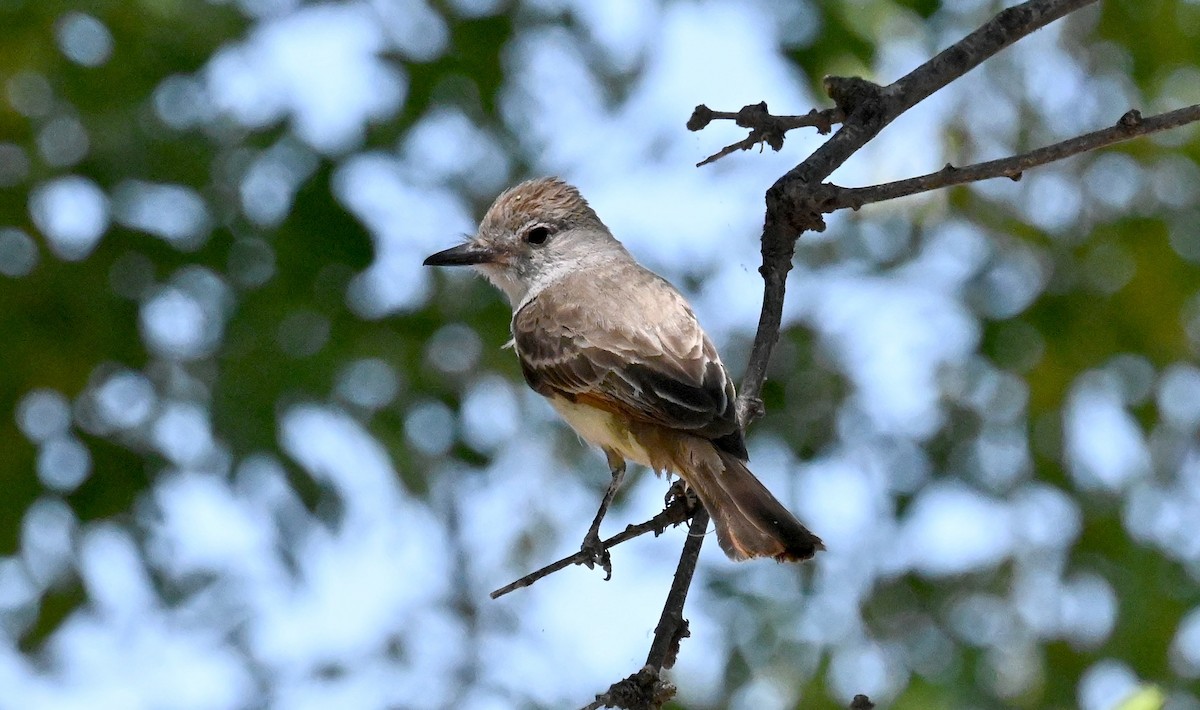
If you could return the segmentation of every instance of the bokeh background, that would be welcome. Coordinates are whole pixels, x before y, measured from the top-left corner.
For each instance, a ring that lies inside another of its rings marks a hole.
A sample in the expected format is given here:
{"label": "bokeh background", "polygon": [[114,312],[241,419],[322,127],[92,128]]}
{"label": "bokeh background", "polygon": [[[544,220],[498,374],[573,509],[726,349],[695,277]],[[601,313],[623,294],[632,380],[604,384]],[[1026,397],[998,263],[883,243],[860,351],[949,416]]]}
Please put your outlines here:
{"label": "bokeh background", "polygon": [[[486,593],[578,547],[608,475],[601,455],[584,447],[523,384],[507,341],[508,305],[479,278],[421,268],[420,259],[463,238],[498,191],[522,178],[553,173],[575,182],[636,256],[685,290],[736,376],[743,369],[761,300],[757,245],[765,188],[823,140],[796,130],[781,153],[742,152],[699,170],[694,163],[745,133],[722,123],[691,134],[683,126],[696,103],[730,111],[764,99],[779,114],[827,106],[818,85],[826,73],[893,81],[1002,7],[982,0],[704,1],[423,0],[0,0],[0,708],[487,708],[579,706],[642,664],[685,532],[679,528],[617,548],[613,581],[576,567],[495,602]],[[692,626],[673,673],[680,708],[783,708],[843,706],[857,692],[895,708],[1111,708],[1144,683],[1157,685],[1172,710],[1200,709],[1200,135],[1190,127],[1001,180],[842,213],[800,244],[766,396],[767,416],[748,435],[753,469],[830,547],[807,566],[730,562],[708,544],[686,610]],[[832,178],[858,186],[1012,153],[1108,125],[1133,106],[1150,113],[1200,101],[1200,3],[1107,0],[1029,37],[900,119]],[[604,527],[609,533],[659,511],[666,483],[635,472]]]}

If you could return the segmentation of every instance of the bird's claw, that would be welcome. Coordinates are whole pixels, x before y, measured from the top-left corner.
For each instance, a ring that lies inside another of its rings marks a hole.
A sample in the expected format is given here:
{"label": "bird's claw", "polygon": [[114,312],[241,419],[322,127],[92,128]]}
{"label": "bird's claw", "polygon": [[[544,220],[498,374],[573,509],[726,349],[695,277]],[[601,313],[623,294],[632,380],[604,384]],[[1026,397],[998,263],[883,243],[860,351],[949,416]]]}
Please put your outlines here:
{"label": "bird's claw", "polygon": [[611,557],[609,551],[604,546],[596,532],[591,531],[585,538],[581,546],[581,552],[587,556],[584,563],[590,570],[599,565],[606,575],[605,581],[610,580],[612,575]]}
{"label": "bird's claw", "polygon": [[694,491],[686,485],[682,478],[678,478],[671,482],[670,486],[664,498],[664,502],[668,507],[679,501],[683,501],[690,508],[694,506],[697,501]]}

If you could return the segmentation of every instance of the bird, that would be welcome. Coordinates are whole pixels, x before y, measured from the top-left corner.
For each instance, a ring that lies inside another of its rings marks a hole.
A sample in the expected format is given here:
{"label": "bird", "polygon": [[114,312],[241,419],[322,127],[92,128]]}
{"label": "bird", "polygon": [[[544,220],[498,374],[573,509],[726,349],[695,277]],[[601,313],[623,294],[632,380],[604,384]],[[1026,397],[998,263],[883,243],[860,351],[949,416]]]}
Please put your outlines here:
{"label": "bird", "polygon": [[613,477],[580,549],[612,575],[607,552],[600,543],[599,526],[624,478],[627,462],[642,464],[660,474],[677,474],[710,514],[720,547],[730,559],[771,558],[781,561],[806,561],[825,546],[750,472],[743,430],[738,418],[734,385],[717,351],[685,297],[665,279],[639,264],[604,224],[577,188],[553,176],[522,182],[502,192],[486,212],[475,235],[424,260],[426,266],[469,266],[484,276],[510,300],[512,341],[524,378],[583,440],[603,450]]}

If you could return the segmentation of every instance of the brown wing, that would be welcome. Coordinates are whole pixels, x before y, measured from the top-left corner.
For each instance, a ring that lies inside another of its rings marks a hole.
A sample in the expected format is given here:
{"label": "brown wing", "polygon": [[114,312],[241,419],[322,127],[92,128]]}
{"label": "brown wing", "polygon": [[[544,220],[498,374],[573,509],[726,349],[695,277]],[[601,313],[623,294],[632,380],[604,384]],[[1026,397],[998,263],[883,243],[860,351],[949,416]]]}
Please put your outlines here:
{"label": "brown wing", "polygon": [[693,433],[715,441],[722,448],[745,459],[745,450],[737,420],[734,388],[715,349],[682,296],[664,280],[636,266],[627,266],[597,279],[572,276],[544,290],[517,311],[512,324],[515,345],[526,380],[533,389],[546,396],[560,395],[635,419]]}

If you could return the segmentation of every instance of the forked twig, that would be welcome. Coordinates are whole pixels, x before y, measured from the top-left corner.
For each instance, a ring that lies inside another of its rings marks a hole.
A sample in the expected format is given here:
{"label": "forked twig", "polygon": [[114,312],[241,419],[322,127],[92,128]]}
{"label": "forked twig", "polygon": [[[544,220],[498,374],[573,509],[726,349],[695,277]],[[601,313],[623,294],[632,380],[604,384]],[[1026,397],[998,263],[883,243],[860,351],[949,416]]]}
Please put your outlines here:
{"label": "forked twig", "polygon": [[814,127],[822,135],[830,133],[833,124],[842,122],[844,114],[840,107],[821,110],[813,109],[806,114],[775,116],[769,113],[766,102],[745,106],[737,112],[715,111],[702,104],[696,107],[687,123],[687,129],[698,132],[714,120],[733,120],[738,126],[751,129],[746,138],[728,146],[698,163],[696,167],[702,167],[738,150],[746,150],[765,143],[777,151],[782,148],[786,132],[801,127]]}
{"label": "forked twig", "polygon": [[[699,504],[691,495],[669,495],[669,499],[663,510],[652,518],[640,524],[627,526],[623,531],[601,542],[604,551],[649,532],[660,535],[667,527],[681,523],[688,519]],[[530,586],[537,581],[553,573],[570,566],[586,564],[593,557],[588,553],[581,551],[534,571],[507,585],[491,592],[490,597],[496,599],[518,589]]]}

